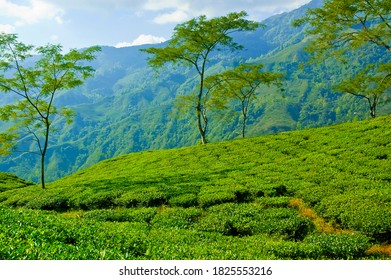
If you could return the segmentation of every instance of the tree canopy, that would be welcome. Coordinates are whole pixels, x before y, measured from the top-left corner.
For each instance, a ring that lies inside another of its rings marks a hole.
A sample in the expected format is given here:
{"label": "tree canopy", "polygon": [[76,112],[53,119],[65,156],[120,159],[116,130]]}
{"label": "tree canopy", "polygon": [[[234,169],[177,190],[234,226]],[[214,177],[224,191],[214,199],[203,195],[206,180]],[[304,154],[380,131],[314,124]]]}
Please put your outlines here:
{"label": "tree canopy", "polygon": [[203,107],[202,99],[205,93],[204,84],[204,80],[206,73],[208,60],[212,52],[227,48],[233,51],[243,48],[240,44],[236,43],[231,36],[232,33],[242,31],[252,31],[262,26],[261,24],[253,21],[246,20],[247,13],[243,11],[228,14],[228,15],[210,19],[203,15],[176,26],[172,37],[166,47],[162,48],[150,48],[142,50],[152,55],[148,60],[149,65],[156,69],[160,68],[167,63],[172,63],[178,65],[194,67],[199,77],[199,84],[198,89],[195,94],[197,101],[195,107],[196,111],[198,128],[203,145],[207,142],[206,135],[208,123],[208,118]]}
{"label": "tree canopy", "polygon": [[263,64],[241,64],[235,68],[227,70],[219,74],[207,78],[205,82],[208,89],[212,91],[213,98],[217,103],[226,102],[230,100],[235,99],[240,102],[242,119],[242,130],[241,134],[244,139],[245,134],[247,118],[251,102],[256,96],[261,85],[271,86],[273,84],[281,88],[282,88],[282,83],[281,81],[283,74],[263,71]]}
{"label": "tree canopy", "polygon": [[351,48],[355,49],[367,44],[374,44],[391,52],[391,5],[390,1],[384,0],[326,0],[322,8],[309,9],[305,17],[295,21],[295,25],[298,26],[307,23],[310,27],[307,31],[310,35],[315,35],[316,39],[310,43],[308,50],[318,55],[329,54],[330,50],[334,55],[343,53]]}
{"label": "tree canopy", "polygon": [[5,154],[10,153],[12,148],[21,142],[32,141],[36,143],[36,149],[24,151],[35,153],[41,156],[41,180],[42,188],[45,188],[45,158],[49,144],[49,134],[52,129],[53,121],[56,116],[65,118],[66,123],[71,123],[74,112],[64,107],[58,108],[54,105],[54,101],[59,91],[72,89],[83,84],[84,80],[93,75],[94,69],[90,66],[85,64],[85,61],[90,61],[95,58],[95,54],[101,48],[93,47],[80,51],[73,49],[64,54],[61,45],[50,45],[35,47],[18,41],[17,35],[2,33],[0,37],[0,90],[6,94],[13,94],[16,102],[0,107],[0,119],[4,121],[11,121],[11,126],[7,131],[0,134],[0,153]]}
{"label": "tree canopy", "polygon": [[315,36],[313,41],[308,45],[307,50],[314,55],[315,60],[321,60],[331,56],[343,60],[344,56],[347,52],[358,51],[369,45],[373,45],[378,47],[378,51],[387,51],[387,61],[377,61],[368,67],[361,69],[361,71],[335,88],[338,90],[355,95],[368,101],[371,117],[376,117],[376,106],[382,101],[388,101],[387,95],[390,93],[391,77],[390,57],[391,47],[391,2],[387,0],[326,0],[323,7],[308,10],[306,16],[296,21],[295,24],[297,26],[305,24],[309,25],[308,33]]}

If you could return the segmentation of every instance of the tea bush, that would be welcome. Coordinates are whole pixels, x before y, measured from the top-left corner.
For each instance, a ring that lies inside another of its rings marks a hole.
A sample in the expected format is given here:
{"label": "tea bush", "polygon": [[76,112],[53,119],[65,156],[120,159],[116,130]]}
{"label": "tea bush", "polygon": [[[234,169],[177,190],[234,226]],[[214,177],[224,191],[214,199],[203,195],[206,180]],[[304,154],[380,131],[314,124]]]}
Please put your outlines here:
{"label": "tea bush", "polygon": [[172,197],[169,201],[169,205],[175,207],[175,206],[180,207],[189,207],[198,206],[198,199],[197,194],[191,193],[187,193],[189,194],[184,194],[174,197]]}
{"label": "tea bush", "polygon": [[125,193],[115,200],[115,204],[120,206],[127,207],[154,207],[162,205],[167,203],[167,199],[166,195],[157,188],[152,187],[137,191],[133,191]]}
{"label": "tea bush", "polygon": [[0,215],[2,222],[0,225],[0,232],[8,238],[0,238],[0,259],[79,259],[83,260],[90,259],[136,259],[144,256],[146,248],[146,228],[143,224],[137,223],[124,223],[120,224],[106,223],[99,223],[76,220],[68,220],[48,212],[34,211],[34,210],[18,212],[0,208]]}
{"label": "tea bush", "polygon": [[308,243],[317,245],[320,249],[320,254],[316,259],[356,259],[364,256],[365,252],[370,246],[369,238],[364,235],[355,233],[348,233],[344,234],[341,233],[337,234],[326,234],[312,235],[308,236],[304,239],[304,243]]}
{"label": "tea bush", "polygon": [[292,200],[292,197],[282,196],[278,197],[261,197],[256,199],[255,202],[257,204],[263,207],[263,208],[278,207],[282,208],[287,207],[288,207],[289,202]]}
{"label": "tea bush", "polygon": [[267,244],[267,249],[268,254],[274,256],[276,259],[289,260],[293,259],[296,260],[321,259],[326,257],[323,256],[322,248],[320,245],[311,243],[305,243],[297,242],[288,241],[284,242],[276,242]]}
{"label": "tea bush", "polygon": [[236,200],[236,196],[234,192],[228,191],[213,191],[215,192],[209,191],[205,191],[203,192],[201,191],[198,197],[198,203],[200,207],[205,208],[215,205],[217,205],[230,202],[235,202]]}
{"label": "tea bush", "polygon": [[[388,254],[367,255],[363,253],[369,246],[391,244],[391,173],[390,154],[391,118],[387,116],[368,121],[347,123],[336,126],[290,132],[178,149],[134,153],[101,162],[75,174],[49,184],[45,190],[11,177],[0,180],[0,258],[17,259],[199,259],[389,259]],[[289,206],[292,199],[298,199],[309,208],[309,214]],[[322,233],[325,227],[332,234]],[[314,223],[300,215],[311,217]],[[337,235],[339,228],[346,229]]]}
{"label": "tea bush", "polygon": [[184,229],[192,227],[193,223],[195,223],[198,219],[203,213],[200,209],[192,207],[193,208],[165,208],[161,209],[157,215],[155,215],[150,224],[155,228],[164,228],[168,229],[177,228],[182,228]]}
{"label": "tea bush", "polygon": [[108,209],[94,210],[86,212],[81,216],[85,219],[102,222],[142,222],[149,223],[157,213],[157,208],[148,207],[150,208],[122,209]]}
{"label": "tea bush", "polygon": [[238,236],[254,235],[262,233],[281,236],[285,238],[298,240],[304,238],[307,233],[313,230],[313,224],[307,219],[299,217],[295,209],[279,208],[275,208],[263,209],[257,205],[249,204],[236,204],[230,203],[211,207],[208,211],[208,214],[199,221],[198,229],[205,231],[219,232],[225,235]]}
{"label": "tea bush", "polygon": [[5,191],[32,186],[34,185],[34,183],[24,180],[12,174],[1,172],[0,173],[0,193]]}
{"label": "tea bush", "polygon": [[189,229],[184,229],[174,228],[168,231],[157,230],[151,230],[149,237],[151,241],[146,254],[147,259],[182,260],[242,260],[269,259],[273,258],[265,249],[265,245],[271,242],[269,237],[265,235],[259,235],[248,237],[239,238],[230,236],[224,236],[220,234],[212,232],[205,232]]}
{"label": "tea bush", "polygon": [[[376,194],[372,192],[372,198],[367,191],[363,191],[361,196],[354,194],[346,194],[329,197],[322,200],[316,208],[317,211],[325,217],[336,224],[338,224],[345,228],[351,228],[373,238],[379,242],[386,242],[390,240],[391,226],[391,219],[386,217],[391,217],[391,202],[385,202],[380,200],[388,200],[387,196],[380,196],[376,198]],[[364,196],[367,192],[368,196]],[[361,205],[358,209],[357,205]]]}

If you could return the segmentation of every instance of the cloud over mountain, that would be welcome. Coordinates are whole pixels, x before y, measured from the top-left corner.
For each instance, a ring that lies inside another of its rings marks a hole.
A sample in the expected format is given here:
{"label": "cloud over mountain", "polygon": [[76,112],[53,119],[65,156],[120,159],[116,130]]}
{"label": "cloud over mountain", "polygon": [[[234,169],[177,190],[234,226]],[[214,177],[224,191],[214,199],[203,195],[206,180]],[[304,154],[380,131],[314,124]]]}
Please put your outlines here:
{"label": "cloud over mountain", "polygon": [[121,42],[115,45],[117,46],[114,47],[118,48],[134,46],[139,45],[150,44],[154,44],[163,42],[167,40],[166,38],[162,37],[155,36],[151,35],[141,34],[140,36],[131,42]]}

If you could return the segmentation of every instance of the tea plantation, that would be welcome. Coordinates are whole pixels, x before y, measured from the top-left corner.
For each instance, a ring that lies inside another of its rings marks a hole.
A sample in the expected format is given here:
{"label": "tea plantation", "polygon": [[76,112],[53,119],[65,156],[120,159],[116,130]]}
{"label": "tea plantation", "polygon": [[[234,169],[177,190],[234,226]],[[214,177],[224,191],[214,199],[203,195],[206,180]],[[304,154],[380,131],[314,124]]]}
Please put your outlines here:
{"label": "tea plantation", "polygon": [[170,150],[140,152],[111,159],[52,183],[45,190],[8,174],[0,174],[0,259],[215,259],[391,259],[391,117],[387,116],[368,121],[354,122],[333,126]]}

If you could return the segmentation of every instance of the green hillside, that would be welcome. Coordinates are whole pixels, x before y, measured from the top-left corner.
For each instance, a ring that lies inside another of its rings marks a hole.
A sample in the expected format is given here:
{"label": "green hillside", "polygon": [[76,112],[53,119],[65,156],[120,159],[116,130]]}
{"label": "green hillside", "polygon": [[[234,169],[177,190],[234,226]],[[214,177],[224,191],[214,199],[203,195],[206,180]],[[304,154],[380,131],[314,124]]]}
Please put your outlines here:
{"label": "green hillside", "polygon": [[169,150],[137,152],[107,160],[50,184],[45,191],[36,186],[5,190],[0,193],[0,259],[298,259],[390,259],[391,241],[391,117],[387,116],[368,121],[360,121],[320,128],[280,133],[272,135]]}
{"label": "green hillside", "polygon": [[21,179],[16,176],[15,175],[6,173],[0,172],[0,193],[9,190],[14,190],[12,189],[22,188],[34,185],[34,183]]}
{"label": "green hillside", "polygon": [[[92,65],[96,70],[94,78],[88,79],[84,85],[70,92],[62,92],[56,101],[56,105],[69,107],[77,113],[72,125],[65,125],[57,120],[53,122],[54,131],[51,135],[50,145],[47,152],[46,173],[48,181],[53,181],[95,164],[102,160],[138,151],[165,149],[195,145],[199,140],[196,120],[194,112],[182,113],[175,107],[176,97],[191,93],[197,85],[197,72],[191,68],[180,68],[167,65],[158,75],[147,64],[147,54],[139,50],[145,46],[136,46],[126,48],[102,47],[102,51]],[[355,73],[370,63],[389,61],[389,54],[376,48],[362,49],[348,55],[348,63],[341,63],[332,59],[328,59],[321,63],[307,65],[309,55],[303,50],[311,39],[305,32],[305,26],[297,28],[292,26],[293,21],[304,16],[308,8],[319,7],[323,4],[323,0],[315,0],[295,10],[274,16],[263,21],[267,28],[248,33],[237,33],[233,35],[236,42],[244,46],[243,50],[233,53],[227,49],[213,54],[207,64],[208,68],[207,75],[231,68],[241,62],[262,63],[267,71],[285,73],[284,88],[284,96],[274,88],[261,89],[259,98],[254,99],[249,109],[246,136],[256,136],[303,128],[316,127],[369,118],[367,101],[350,95],[337,94],[332,87]],[[208,133],[207,137],[210,142],[218,142],[238,138],[240,128],[240,105],[236,103],[228,110],[211,113],[209,117]],[[34,153],[16,153],[9,156],[0,158],[0,171],[16,174],[20,177],[36,182],[40,182],[39,161]],[[35,141],[20,141],[19,151],[36,151]],[[379,104],[378,115],[391,114],[391,102]],[[0,131],[4,130],[4,123],[0,123]],[[0,103],[10,100],[1,99]]]}

